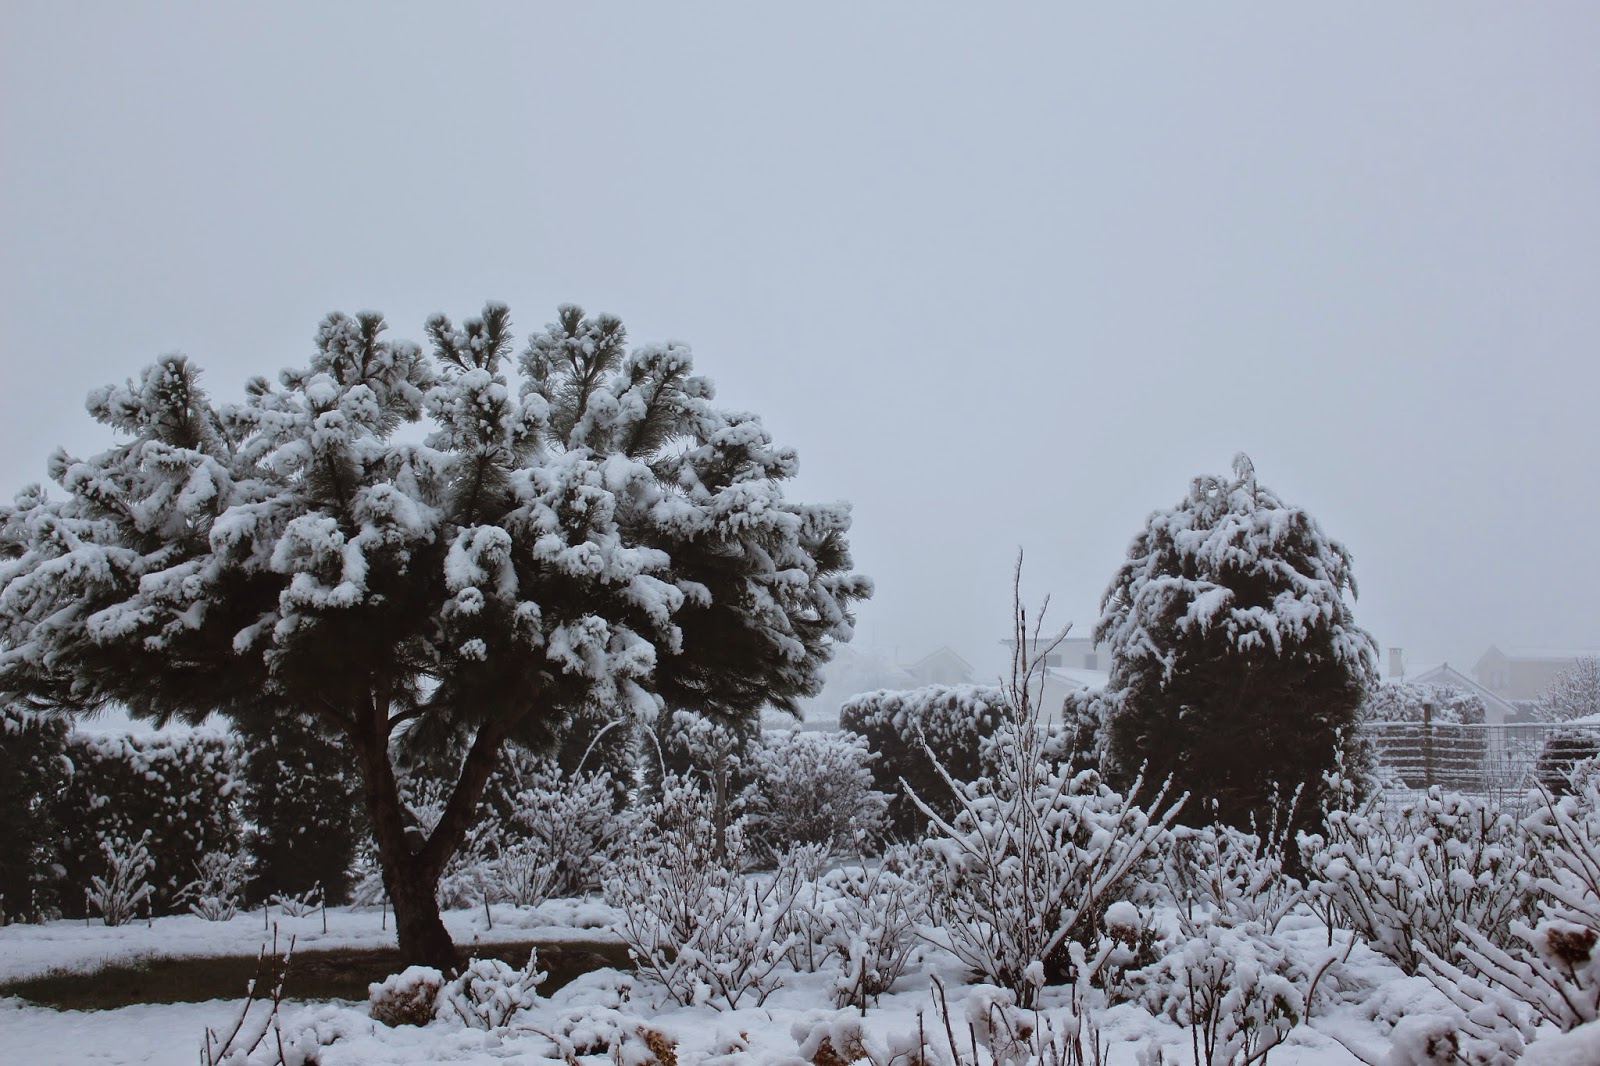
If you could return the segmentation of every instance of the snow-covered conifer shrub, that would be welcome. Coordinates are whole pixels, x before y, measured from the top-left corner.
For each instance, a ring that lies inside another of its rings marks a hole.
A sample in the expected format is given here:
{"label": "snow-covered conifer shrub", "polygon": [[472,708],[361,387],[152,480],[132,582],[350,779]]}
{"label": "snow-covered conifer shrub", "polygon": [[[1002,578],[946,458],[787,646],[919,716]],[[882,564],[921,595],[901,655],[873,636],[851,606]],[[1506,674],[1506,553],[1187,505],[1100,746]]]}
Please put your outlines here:
{"label": "snow-covered conifer shrub", "polygon": [[404,1025],[425,1026],[436,1016],[445,979],[441,972],[435,968],[414,965],[379,982],[369,984],[369,1012],[371,1017],[383,1024],[393,1027]]}
{"label": "snow-covered conifer shrub", "polygon": [[0,706],[0,857],[0,924],[16,921],[39,921],[57,912],[57,886],[65,870],[58,864],[60,799],[74,768],[66,754],[67,727],[65,721],[8,706]]}
{"label": "snow-covered conifer shrub", "polygon": [[1480,931],[1495,946],[1504,948],[1512,942],[1512,922],[1533,917],[1538,857],[1511,816],[1479,799],[1434,788],[1393,815],[1385,815],[1370,802],[1360,810],[1336,809],[1327,812],[1325,835],[1301,834],[1299,844],[1309,871],[1307,892],[1332,908],[1374,948],[1409,974],[1417,974],[1427,951],[1460,963],[1458,922]]}
{"label": "snow-covered conifer shrub", "polygon": [[871,764],[874,788],[890,796],[889,813],[892,835],[901,840],[919,840],[926,831],[928,821],[913,796],[945,818],[953,817],[960,807],[943,775],[960,782],[974,782],[985,773],[981,742],[995,731],[1004,715],[1005,695],[999,686],[933,686],[907,691],[877,691],[856,696],[840,707],[840,728],[865,736],[867,749],[877,756]]}
{"label": "snow-covered conifer shrub", "polygon": [[761,1004],[782,983],[779,970],[794,942],[790,915],[805,883],[800,865],[781,854],[772,874],[747,877],[738,872],[744,858],[742,824],[718,827],[715,796],[690,781],[670,775],[663,781],[660,799],[642,809],[636,849],[620,858],[606,882],[607,901],[623,911],[619,931],[642,977],[660,986],[678,1005],[706,1004],[734,1010],[747,1003]]}
{"label": "snow-covered conifer shrub", "polygon": [[1377,644],[1353,619],[1355,585],[1350,554],[1304,509],[1286,503],[1258,481],[1249,457],[1239,454],[1230,476],[1197,476],[1176,506],[1152,513],[1129,547],[1127,558],[1105,593],[1095,637],[1109,646],[1113,662],[1107,696],[1115,702],[1107,727],[1108,773],[1113,786],[1127,789],[1138,774],[1150,781],[1172,780],[1174,790],[1191,794],[1183,820],[1197,826],[1218,821],[1244,829],[1266,816],[1273,800],[1305,786],[1294,829],[1315,829],[1324,774],[1332,770],[1354,727],[1366,690],[1377,678]]}
{"label": "snow-covered conifer shrub", "polygon": [[198,730],[184,734],[148,737],[72,735],[67,751],[75,770],[61,798],[59,858],[79,902],[92,876],[103,868],[102,840],[144,838],[155,867],[149,902],[154,915],[182,913],[187,905],[177,897],[204,854],[238,852],[243,844],[237,799],[240,791],[236,770],[236,749],[227,736]]}
{"label": "snow-covered conifer shrub", "polygon": [[241,903],[248,876],[248,858],[242,853],[213,852],[202,856],[196,864],[196,877],[185,885],[178,894],[178,900],[187,903],[191,912],[209,921],[228,921],[235,916]]}
{"label": "snow-covered conifer shrub", "polygon": [[1537,771],[1539,782],[1545,790],[1556,795],[1564,795],[1574,790],[1574,773],[1581,774],[1587,765],[1594,763],[1600,756],[1600,729],[1564,728],[1551,733],[1546,737],[1538,758]]}
{"label": "snow-covered conifer shrub", "polygon": [[850,733],[782,730],[767,732],[749,754],[752,788],[747,808],[750,841],[767,857],[802,845],[817,845],[825,855],[873,853],[887,827],[888,796],[872,788],[871,760],[875,757],[867,750],[865,738]]}
{"label": "snow-covered conifer shrub", "polygon": [[149,830],[144,835],[134,840],[118,837],[103,840],[100,844],[106,867],[105,875],[94,875],[85,891],[86,902],[92,910],[99,913],[107,926],[119,926],[135,918],[141,908],[147,908],[154,891],[149,879],[156,867],[148,849]]}
{"label": "snow-covered conifer shrub", "polygon": [[461,973],[442,988],[439,994],[440,1011],[447,1008],[468,1028],[491,1030],[507,1025],[518,1012],[535,1007],[540,999],[536,990],[549,974],[538,970],[535,950],[522,968],[516,968],[498,959],[473,959]]}

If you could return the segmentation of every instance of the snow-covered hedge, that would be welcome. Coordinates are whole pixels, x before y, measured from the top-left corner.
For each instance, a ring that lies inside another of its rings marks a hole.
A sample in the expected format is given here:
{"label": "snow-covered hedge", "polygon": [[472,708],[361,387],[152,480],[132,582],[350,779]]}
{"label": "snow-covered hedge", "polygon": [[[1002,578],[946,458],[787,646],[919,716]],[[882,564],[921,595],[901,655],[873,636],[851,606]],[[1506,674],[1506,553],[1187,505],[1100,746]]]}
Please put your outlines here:
{"label": "snow-covered hedge", "polygon": [[889,814],[892,832],[898,839],[915,840],[924,835],[928,820],[911,795],[943,817],[953,817],[959,806],[939,767],[957,782],[975,782],[984,772],[982,741],[996,730],[1002,719],[1006,694],[996,686],[932,686],[908,691],[877,691],[856,696],[840,707],[840,727],[865,737],[867,749],[877,755],[872,764],[873,788],[890,795]]}
{"label": "snow-covered hedge", "polygon": [[181,891],[199,875],[202,858],[212,852],[238,852],[241,842],[236,745],[221,733],[197,731],[191,733],[139,738],[73,734],[66,751],[74,769],[57,809],[60,831],[56,860],[66,872],[60,898],[64,913],[82,917],[92,878],[106,874],[104,840],[139,840],[148,832],[145,845],[154,864],[150,905],[155,915],[185,912]]}
{"label": "snow-covered hedge", "polygon": [[749,753],[748,761],[753,779],[748,807],[751,840],[762,853],[771,856],[800,845],[816,845],[826,854],[873,854],[887,827],[888,795],[874,789],[870,765],[874,758],[864,738],[854,734],[813,731],[781,730],[766,732]]}
{"label": "snow-covered hedge", "polygon": [[0,923],[21,920],[37,921],[56,911],[62,870],[57,861],[59,798],[69,779],[72,765],[66,755],[67,727],[63,721],[8,707],[0,707]]}

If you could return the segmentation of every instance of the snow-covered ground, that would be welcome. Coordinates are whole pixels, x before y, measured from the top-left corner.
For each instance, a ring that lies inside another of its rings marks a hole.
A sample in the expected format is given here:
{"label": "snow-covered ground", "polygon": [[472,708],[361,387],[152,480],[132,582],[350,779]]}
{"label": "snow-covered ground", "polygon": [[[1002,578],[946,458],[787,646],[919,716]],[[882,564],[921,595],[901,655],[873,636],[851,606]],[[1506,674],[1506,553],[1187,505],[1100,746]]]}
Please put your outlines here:
{"label": "snow-covered ground", "polygon": [[[647,1046],[641,1033],[648,1029],[675,1045],[678,1063],[798,1063],[803,1040],[823,1028],[854,1025],[855,1014],[831,1010],[825,974],[793,974],[762,1006],[732,1011],[662,1005],[657,989],[616,970],[600,970],[579,978],[517,1016],[510,1027],[492,1032],[468,1029],[458,1020],[439,1018],[426,1027],[389,1028],[370,1019],[365,1002],[294,1003],[285,1008],[285,1031],[316,1030],[323,1065],[453,1062],[476,1064],[559,1061],[551,1035],[566,1036],[582,1050],[608,1033],[622,1033],[641,1057]],[[203,1003],[141,1005],[96,1012],[60,1012],[13,999],[0,1001],[0,1062],[22,1064],[192,1064],[205,1029],[229,1026],[239,1008],[233,989],[224,998]],[[264,943],[262,918],[259,911],[217,924],[183,916],[115,928],[71,922],[0,928],[0,979],[11,980],[61,968],[88,971],[110,961],[140,957],[251,954]],[[1377,1063],[1387,1057],[1390,1029],[1398,1018],[1447,1008],[1437,992],[1421,978],[1409,978],[1359,944],[1325,987],[1311,1025],[1301,1025],[1270,1058],[1277,1066],[1348,1066],[1361,1062],[1346,1045]],[[932,986],[936,975],[946,985],[959,1043],[964,1050],[968,1003],[982,1001],[983,987],[967,986],[955,960],[934,953],[925,968],[905,978],[862,1022],[867,1041],[901,1041],[922,1028],[941,1046],[947,1042]],[[609,908],[596,902],[554,901],[533,909],[495,907],[491,931],[481,910],[450,912],[446,924],[467,954],[474,940],[543,939],[554,941],[608,937]],[[1168,1061],[1191,1063],[1189,1031],[1129,1003],[1098,1013],[1112,1066],[1133,1066],[1152,1040],[1165,1048]],[[393,942],[379,910],[330,909],[326,935],[320,914],[297,918],[277,916],[280,939],[293,934],[302,947],[377,946]],[[1284,925],[1289,938],[1308,960],[1327,955],[1326,930],[1308,915],[1295,915]],[[1047,990],[1043,1016],[1065,1016],[1064,990]]]}

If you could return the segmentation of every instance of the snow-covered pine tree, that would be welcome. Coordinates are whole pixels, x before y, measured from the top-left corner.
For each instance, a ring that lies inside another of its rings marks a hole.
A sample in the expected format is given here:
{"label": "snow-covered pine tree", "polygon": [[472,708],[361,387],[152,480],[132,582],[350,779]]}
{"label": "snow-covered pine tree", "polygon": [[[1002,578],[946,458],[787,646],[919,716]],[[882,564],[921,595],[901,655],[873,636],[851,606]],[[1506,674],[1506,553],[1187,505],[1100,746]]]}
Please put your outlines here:
{"label": "snow-covered pine tree", "polygon": [[1349,599],[1356,593],[1349,552],[1326,536],[1314,518],[1258,484],[1249,459],[1241,454],[1234,461],[1234,477],[1198,477],[1177,507],[1153,513],[1130,547],[1128,557],[1106,592],[1095,636],[1113,650],[1108,751],[1118,785],[1125,788],[1144,765],[1146,782],[1173,777],[1172,794],[1192,793],[1183,820],[1195,824],[1216,820],[1242,828],[1303,785],[1295,827],[1302,827],[1318,810],[1323,773],[1333,770],[1342,735],[1353,729],[1365,691],[1376,679],[1377,649],[1371,637],[1354,623]]}
{"label": "snow-covered pine tree", "polygon": [[[88,409],[126,441],[85,461],[57,452],[48,467],[65,499],[30,486],[0,513],[0,698],[81,711],[119,702],[156,721],[224,712],[237,721],[309,710],[342,738],[359,772],[405,961],[453,968],[458,959],[435,903],[435,882],[468,830],[504,743],[540,740],[578,708],[599,704],[651,716],[664,704],[747,718],[769,703],[786,710],[815,689],[831,641],[849,639],[852,603],[871,589],[850,567],[847,506],[789,503],[781,489],[798,465],[753,416],[716,408],[710,382],[693,374],[688,349],[671,343],[627,351],[621,321],[565,306],[518,358],[520,386],[507,374],[513,343],[508,309],[494,303],[458,328],[440,315],[428,321],[429,348],[385,339],[381,315],[331,315],[320,325],[310,366],[248,383],[243,404],[213,404],[185,356],[167,356],[128,384],[95,390]],[[402,733],[457,745],[444,812],[426,840],[408,839],[389,742]],[[423,440],[396,430],[426,419],[433,431]]]}

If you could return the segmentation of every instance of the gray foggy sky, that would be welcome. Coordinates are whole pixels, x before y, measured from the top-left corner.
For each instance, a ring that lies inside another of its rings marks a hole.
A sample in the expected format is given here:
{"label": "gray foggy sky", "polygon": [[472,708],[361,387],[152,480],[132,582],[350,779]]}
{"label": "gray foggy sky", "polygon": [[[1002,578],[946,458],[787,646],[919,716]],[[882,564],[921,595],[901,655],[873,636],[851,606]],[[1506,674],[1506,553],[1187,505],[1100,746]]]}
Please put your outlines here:
{"label": "gray foggy sky", "polygon": [[1146,515],[1247,450],[1263,483],[1308,509],[1355,554],[1360,622],[1414,659],[1470,664],[1490,643],[1600,647],[1600,418],[1600,117],[1600,7],[1450,3],[1393,5],[854,5],[282,5],[6,4],[0,14],[0,493],[41,478],[53,446],[87,453],[106,441],[83,412],[84,393],[174,349],[196,358],[218,398],[236,399],[245,377],[304,362],[325,311],[383,310],[397,335],[418,338],[429,311],[464,317],[501,298],[525,334],[568,301],[621,315],[635,341],[687,339],[727,405],[753,410],[802,457],[795,497],[852,500],[856,560],[879,587],[860,615],[857,641],[909,660],[947,642],[986,672],[998,669],[1014,551],[1027,549],[1025,588],[1087,634],[1104,588]]}

